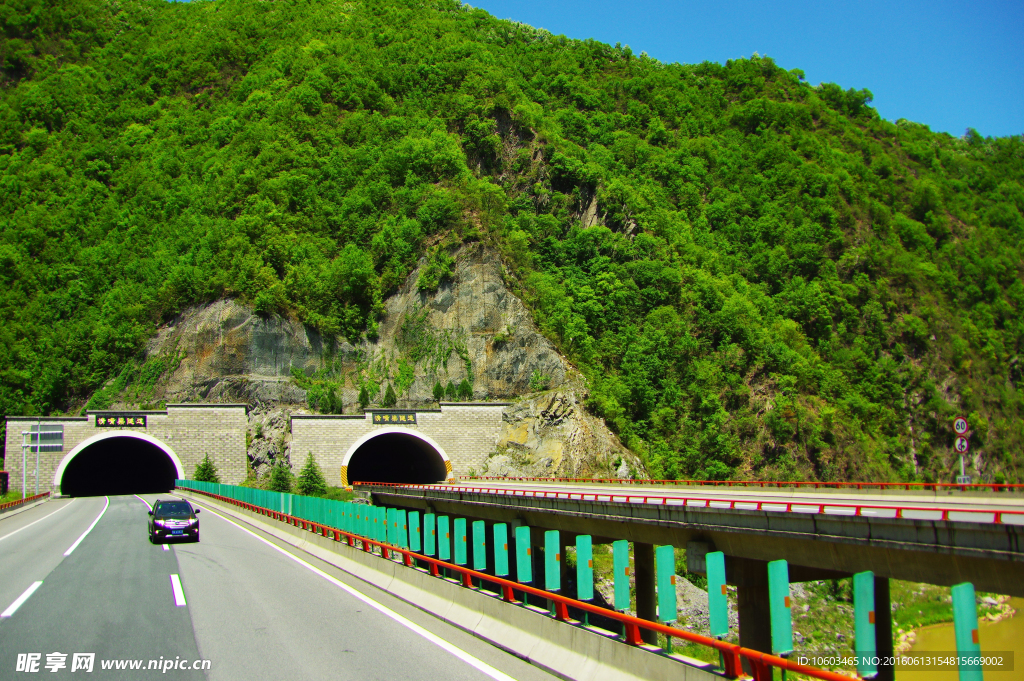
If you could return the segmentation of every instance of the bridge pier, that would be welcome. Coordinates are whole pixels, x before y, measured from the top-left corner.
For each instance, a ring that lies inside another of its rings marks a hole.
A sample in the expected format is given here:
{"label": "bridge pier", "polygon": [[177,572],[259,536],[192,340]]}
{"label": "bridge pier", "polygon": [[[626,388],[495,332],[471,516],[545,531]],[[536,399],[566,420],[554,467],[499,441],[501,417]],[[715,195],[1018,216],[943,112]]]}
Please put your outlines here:
{"label": "bridge pier", "polygon": [[[655,588],[656,584],[654,544],[633,542],[636,604],[637,617],[650,621],[657,621],[657,601]],[[641,633],[645,642],[651,645],[657,645],[657,632],[646,629],[642,629]]]}
{"label": "bridge pier", "polygon": [[[893,657],[894,645],[892,631],[892,615],[890,593],[890,582],[888,578],[876,576],[874,580],[875,612],[875,631],[876,655],[882,660]],[[875,681],[895,681],[894,667],[890,665],[884,665],[878,664]]]}
{"label": "bridge pier", "polygon": [[[726,556],[726,569],[727,581],[737,587],[737,608],[739,619],[739,642],[742,647],[771,653],[771,626],[768,585],[767,562],[763,561]],[[744,671],[753,674],[752,670],[747,668],[747,662],[744,657]]]}

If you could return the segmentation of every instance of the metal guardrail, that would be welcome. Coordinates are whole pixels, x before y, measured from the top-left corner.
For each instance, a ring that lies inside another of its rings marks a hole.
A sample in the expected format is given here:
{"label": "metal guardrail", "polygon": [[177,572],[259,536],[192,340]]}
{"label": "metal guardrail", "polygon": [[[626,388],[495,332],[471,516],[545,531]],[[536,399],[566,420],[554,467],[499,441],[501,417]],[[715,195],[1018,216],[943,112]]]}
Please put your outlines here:
{"label": "metal guardrail", "polygon": [[8,509],[42,498],[49,496],[51,492],[44,492],[36,495],[13,501],[0,504],[0,513]]}
{"label": "metal guardrail", "polygon": [[1024,525],[1024,511],[1002,510],[985,511],[899,505],[834,503],[807,501],[754,501],[746,499],[731,499],[720,497],[661,496],[653,494],[626,494],[611,492],[573,492],[518,489],[507,487],[490,488],[478,486],[463,486],[447,484],[423,485],[398,483],[354,482],[352,486],[382,487],[437,491],[445,493],[485,494],[514,497],[575,500],[602,503],[627,503],[678,506],[694,509],[745,510],[842,516],[859,516],[883,519],[888,518],[915,520],[965,522]]}
{"label": "metal guardrail", "polygon": [[456,476],[461,480],[469,480],[555,483],[560,482],[633,485],[668,485],[729,487],[734,486],[768,488],[805,487],[817,489],[826,489],[887,490],[892,489],[932,491],[954,490],[967,491],[1024,492],[1024,484],[973,483],[969,484],[909,482],[827,482],[805,481],[753,481],[731,480],[725,481],[647,479],[524,477],[475,476]]}
{"label": "metal guardrail", "polygon": [[826,681],[850,681],[850,676],[799,664],[783,658],[654,622],[645,620],[529,586],[476,571],[414,552],[410,550],[353,533],[221,495],[185,487],[191,492],[210,497],[290,525],[331,538],[338,542],[344,541],[354,549],[358,541],[363,551],[370,553],[379,547],[381,558],[391,560],[393,555],[399,557],[402,565],[417,570],[414,560],[428,564],[427,572],[435,577],[441,578],[441,569],[459,574],[461,586],[475,589],[473,579],[492,584],[499,588],[501,599],[510,604],[524,605],[515,599],[516,591],[546,599],[552,603],[553,618],[571,625],[582,625],[569,617],[569,607],[595,614],[620,622],[623,626],[625,643],[636,646],[644,645],[640,631],[644,629],[712,648],[721,653],[725,676],[734,679],[743,675],[741,659],[747,659],[755,681],[772,681],[774,668],[790,671]]}

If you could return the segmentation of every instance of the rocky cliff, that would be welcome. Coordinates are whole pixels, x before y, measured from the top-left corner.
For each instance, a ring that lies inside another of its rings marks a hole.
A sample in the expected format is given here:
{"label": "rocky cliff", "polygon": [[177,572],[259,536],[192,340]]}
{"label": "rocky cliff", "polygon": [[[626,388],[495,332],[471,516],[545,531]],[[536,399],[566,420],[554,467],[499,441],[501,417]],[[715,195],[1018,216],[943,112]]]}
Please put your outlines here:
{"label": "rocky cliff", "polygon": [[288,415],[294,413],[359,413],[361,397],[370,404],[380,404],[392,389],[399,408],[435,407],[435,391],[440,387],[449,399],[456,386],[462,386],[464,399],[514,401],[506,411],[503,431],[484,473],[491,475],[633,475],[641,464],[602,423],[584,411],[585,383],[536,327],[525,304],[507,289],[500,258],[477,243],[457,251],[451,276],[434,291],[422,291],[417,285],[424,262],[410,275],[401,289],[387,300],[378,338],[353,343],[326,337],[293,319],[277,315],[260,316],[236,300],[224,300],[186,310],[159,329],[147,348],[144,362],[109,385],[92,406],[142,407],[169,402],[207,401],[247,403],[250,407],[250,459],[257,470],[289,451]]}

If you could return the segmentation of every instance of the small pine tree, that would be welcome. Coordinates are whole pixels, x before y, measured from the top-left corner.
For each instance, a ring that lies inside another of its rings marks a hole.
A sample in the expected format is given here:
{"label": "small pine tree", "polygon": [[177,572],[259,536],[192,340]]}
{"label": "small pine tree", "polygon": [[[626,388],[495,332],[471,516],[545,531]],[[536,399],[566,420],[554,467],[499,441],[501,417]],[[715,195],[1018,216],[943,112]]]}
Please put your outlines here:
{"label": "small pine tree", "polygon": [[365,409],[370,403],[370,399],[369,392],[366,386],[364,384],[360,389],[358,400],[361,409]]}
{"label": "small pine tree", "polygon": [[313,456],[311,452],[307,455],[307,460],[297,479],[297,489],[299,494],[310,496],[321,496],[327,492],[327,484],[323,474],[319,466]]}
{"label": "small pine tree", "polygon": [[269,487],[270,491],[281,492],[291,492],[292,488],[292,473],[284,463],[283,458],[278,458],[271,472]]}
{"label": "small pine tree", "polygon": [[203,459],[196,467],[193,478],[196,481],[216,483],[220,482],[216,467],[210,459],[207,453]]}
{"label": "small pine tree", "polygon": [[397,402],[397,396],[390,382],[387,386],[384,397],[382,402],[382,406],[387,407],[394,407]]}
{"label": "small pine tree", "polygon": [[445,391],[440,381],[436,381],[433,390],[433,396],[435,401],[439,402],[443,400]]}
{"label": "small pine tree", "polygon": [[333,414],[343,414],[343,401],[338,395],[334,386],[331,386],[328,391],[325,397],[326,403],[326,413]]}
{"label": "small pine tree", "polygon": [[473,390],[468,378],[461,382],[458,388],[458,396],[460,401],[471,401],[473,396]]}
{"label": "small pine tree", "polygon": [[453,382],[449,381],[447,386],[445,390],[445,397],[450,401],[457,401],[457,388]]}

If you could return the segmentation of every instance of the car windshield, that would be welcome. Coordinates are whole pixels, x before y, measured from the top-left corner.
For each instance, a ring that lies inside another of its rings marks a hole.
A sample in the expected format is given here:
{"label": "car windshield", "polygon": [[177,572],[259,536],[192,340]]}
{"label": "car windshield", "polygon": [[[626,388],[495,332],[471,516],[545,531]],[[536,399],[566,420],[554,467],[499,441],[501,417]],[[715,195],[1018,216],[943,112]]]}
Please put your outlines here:
{"label": "car windshield", "polygon": [[160,504],[155,508],[155,513],[162,516],[187,516],[191,514],[192,510],[187,502],[169,502]]}

